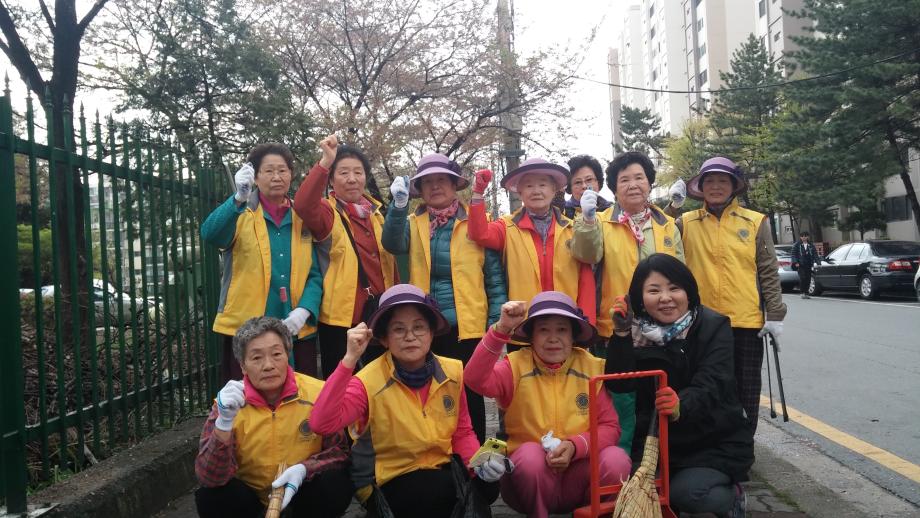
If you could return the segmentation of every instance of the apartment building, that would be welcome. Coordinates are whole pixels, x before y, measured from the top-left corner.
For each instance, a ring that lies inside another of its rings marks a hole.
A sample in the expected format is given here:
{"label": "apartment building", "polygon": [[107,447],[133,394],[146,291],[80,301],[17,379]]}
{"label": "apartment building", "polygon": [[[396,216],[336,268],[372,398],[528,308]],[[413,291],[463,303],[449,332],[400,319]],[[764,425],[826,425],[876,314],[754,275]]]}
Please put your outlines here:
{"label": "apartment building", "polygon": [[805,0],[751,0],[754,11],[756,34],[775,62],[781,61],[783,66],[779,69],[787,79],[794,72],[794,63],[788,55],[798,49],[798,45],[793,38],[811,35],[807,29],[813,25],[813,21],[795,17],[791,13],[802,9]]}

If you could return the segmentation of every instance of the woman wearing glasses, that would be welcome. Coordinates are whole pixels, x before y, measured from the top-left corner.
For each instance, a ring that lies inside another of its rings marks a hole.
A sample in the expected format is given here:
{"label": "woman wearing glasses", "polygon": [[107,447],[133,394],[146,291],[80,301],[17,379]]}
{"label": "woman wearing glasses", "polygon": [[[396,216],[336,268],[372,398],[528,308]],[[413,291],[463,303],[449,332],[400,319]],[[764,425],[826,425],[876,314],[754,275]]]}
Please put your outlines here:
{"label": "woman wearing glasses", "polygon": [[[311,415],[311,429],[318,434],[332,433],[348,425],[356,439],[352,451],[352,480],[357,490],[356,495],[372,516],[386,515],[388,509],[396,518],[449,516],[457,503],[454,473],[461,472],[465,478],[468,470],[452,468],[451,459],[455,453],[466,466],[480,445],[471,426],[463,383],[463,366],[461,361],[431,354],[432,339],[447,332],[450,326],[431,297],[414,285],[401,284],[388,289],[381,297],[379,307],[366,324],[362,322],[347,332],[347,352],[320,392]],[[500,461],[490,461],[475,468],[474,488],[489,504],[498,496],[497,482],[510,464]],[[355,366],[373,337],[387,350],[383,355],[352,375]]]}
{"label": "woman wearing glasses", "polygon": [[262,143],[253,148],[244,164],[235,175],[236,192],[210,214],[201,227],[202,240],[222,249],[223,269],[221,294],[213,330],[224,336],[221,366],[221,382],[242,379],[242,371],[232,352],[232,338],[242,324],[253,317],[268,316],[282,319],[294,338],[292,361],[296,371],[316,377],[316,320],[323,292],[322,279],[311,235],[301,219],[291,208],[289,193],[293,176],[294,158],[289,148],[281,143]]}

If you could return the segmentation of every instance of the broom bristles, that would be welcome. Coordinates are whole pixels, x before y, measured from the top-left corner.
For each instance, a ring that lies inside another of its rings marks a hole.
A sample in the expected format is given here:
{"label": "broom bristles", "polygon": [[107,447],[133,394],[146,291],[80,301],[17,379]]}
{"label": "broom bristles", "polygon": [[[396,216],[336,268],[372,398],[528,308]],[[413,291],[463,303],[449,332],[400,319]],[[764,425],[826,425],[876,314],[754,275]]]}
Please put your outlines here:
{"label": "broom bristles", "polygon": [[659,497],[655,484],[655,475],[657,466],[658,448],[658,438],[649,435],[646,439],[643,456],[639,467],[633,475],[622,487],[616,501],[612,518],[662,518]]}

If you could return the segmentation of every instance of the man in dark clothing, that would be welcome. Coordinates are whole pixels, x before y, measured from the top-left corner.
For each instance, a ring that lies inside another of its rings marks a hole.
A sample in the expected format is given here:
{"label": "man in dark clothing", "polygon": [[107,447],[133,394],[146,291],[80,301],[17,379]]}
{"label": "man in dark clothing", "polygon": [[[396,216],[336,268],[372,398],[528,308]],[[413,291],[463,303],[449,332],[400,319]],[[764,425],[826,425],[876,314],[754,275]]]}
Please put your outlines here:
{"label": "man in dark clothing", "polygon": [[800,285],[801,297],[805,299],[811,298],[808,294],[808,290],[811,280],[813,264],[820,263],[820,258],[815,247],[810,241],[810,237],[808,232],[804,231],[800,233],[800,239],[794,243],[791,254],[793,268],[797,270],[800,280]]}

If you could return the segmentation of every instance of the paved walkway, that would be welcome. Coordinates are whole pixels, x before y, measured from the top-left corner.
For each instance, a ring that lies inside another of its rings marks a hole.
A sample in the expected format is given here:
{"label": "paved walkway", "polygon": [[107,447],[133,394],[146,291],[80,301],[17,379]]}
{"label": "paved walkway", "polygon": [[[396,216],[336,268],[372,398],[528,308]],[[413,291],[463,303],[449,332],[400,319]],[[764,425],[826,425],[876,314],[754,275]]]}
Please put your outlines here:
{"label": "paved walkway", "polygon": [[[806,517],[804,513],[800,512],[794,504],[780,495],[768,484],[756,480],[744,484],[747,494],[747,518],[793,518]],[[196,515],[192,493],[170,503],[168,508],[157,515],[157,518],[194,518]],[[486,398],[487,428],[487,436],[493,436],[498,428],[498,413],[494,400]],[[516,512],[509,507],[499,498],[492,506],[493,518],[520,518],[525,515]],[[363,518],[364,514],[362,509],[357,503],[353,503],[346,514],[345,518]],[[692,515],[701,517],[715,515]],[[756,472],[757,464],[752,471]],[[681,515],[685,517],[690,515]]]}

